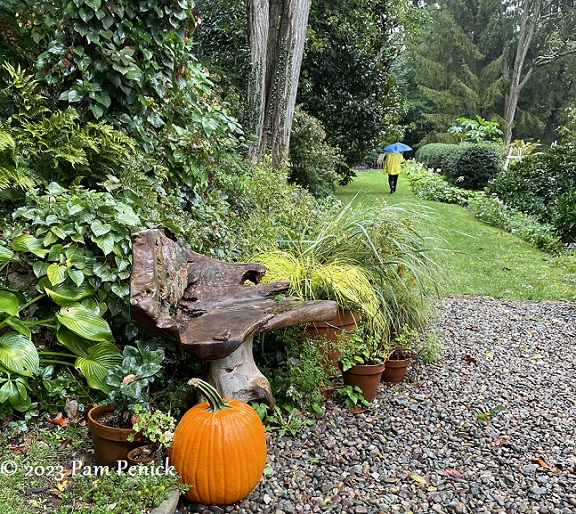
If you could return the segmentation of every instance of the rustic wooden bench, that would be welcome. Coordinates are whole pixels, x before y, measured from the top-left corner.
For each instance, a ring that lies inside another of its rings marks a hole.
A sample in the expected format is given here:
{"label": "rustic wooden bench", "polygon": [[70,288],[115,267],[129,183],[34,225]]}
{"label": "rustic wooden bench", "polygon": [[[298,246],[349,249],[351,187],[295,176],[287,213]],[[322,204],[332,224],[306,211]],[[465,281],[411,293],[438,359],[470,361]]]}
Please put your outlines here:
{"label": "rustic wooden bench", "polygon": [[337,305],[331,301],[304,301],[297,298],[284,296],[289,286],[289,281],[259,284],[267,268],[257,263],[230,263],[217,260],[192,251],[165,227],[140,231],[132,235],[133,248],[130,299],[131,317],[139,328],[151,334],[175,334],[188,352],[200,359],[210,361],[210,373],[208,379],[225,397],[247,401],[260,400],[273,407],[274,401],[269,382],[256,366],[252,351],[252,341],[255,334],[312,321],[322,321],[335,318]]}

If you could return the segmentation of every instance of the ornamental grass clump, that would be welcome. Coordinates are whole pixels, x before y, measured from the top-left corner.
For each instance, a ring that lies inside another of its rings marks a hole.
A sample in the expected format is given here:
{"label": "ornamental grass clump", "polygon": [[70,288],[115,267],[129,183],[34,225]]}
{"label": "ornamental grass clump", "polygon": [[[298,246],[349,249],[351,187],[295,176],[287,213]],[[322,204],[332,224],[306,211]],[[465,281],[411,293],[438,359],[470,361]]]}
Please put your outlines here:
{"label": "ornamental grass clump", "polygon": [[300,239],[281,242],[279,250],[254,256],[255,260],[268,267],[264,281],[291,280],[290,293],[305,299],[334,299],[342,310],[358,310],[388,337],[405,324],[420,329],[425,325],[431,309],[424,293],[434,288],[443,274],[433,255],[438,246],[436,239],[422,235],[415,227],[427,217],[406,207],[386,205],[375,208],[353,207],[351,203],[344,206],[338,205],[323,211],[308,223]]}

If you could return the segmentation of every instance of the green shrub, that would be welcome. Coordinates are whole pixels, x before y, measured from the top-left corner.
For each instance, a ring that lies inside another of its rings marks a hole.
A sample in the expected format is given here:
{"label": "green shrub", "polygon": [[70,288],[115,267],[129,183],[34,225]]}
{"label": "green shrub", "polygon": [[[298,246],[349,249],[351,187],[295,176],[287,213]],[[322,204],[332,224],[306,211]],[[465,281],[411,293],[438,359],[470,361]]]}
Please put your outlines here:
{"label": "green shrub", "polygon": [[432,143],[420,147],[416,152],[415,159],[426,167],[435,170],[440,170],[445,175],[454,173],[451,171],[455,168],[455,164],[462,151],[466,148],[462,145],[437,143]]}
{"label": "green shrub", "polygon": [[41,373],[40,365],[54,364],[75,367],[81,370],[91,388],[106,390],[103,380],[107,370],[120,356],[115,343],[135,338],[136,330],[130,321],[128,300],[131,263],[130,231],[141,226],[141,221],[129,206],[115,200],[110,194],[89,191],[77,186],[68,190],[52,182],[43,195],[33,189],[28,193],[25,205],[14,212],[14,224],[5,228],[0,243],[0,263],[3,273],[0,282],[0,322],[7,328],[0,337],[0,346],[4,351],[0,360],[0,405],[8,403],[15,409],[24,412],[32,407],[28,379]]}
{"label": "green shrub", "polygon": [[555,234],[554,227],[548,224],[541,223],[533,216],[527,215],[517,211],[506,205],[502,201],[496,197],[488,197],[484,195],[477,195],[475,198],[471,199],[468,205],[468,209],[476,218],[485,223],[494,226],[511,233],[515,234],[535,247],[552,254],[556,254],[562,251],[563,247],[561,240]]}
{"label": "green shrub", "polygon": [[312,194],[317,197],[324,197],[334,194],[337,179],[336,166],[344,162],[339,150],[326,143],[326,134],[320,121],[306,113],[301,109],[297,107],[295,111],[290,142],[290,170],[289,181],[306,188]]}
{"label": "green shrub", "polygon": [[420,198],[427,200],[453,204],[465,205],[474,197],[480,193],[452,186],[444,179],[442,175],[430,169],[427,169],[413,161],[409,161],[404,166],[406,171],[406,175],[409,181],[414,194]]}
{"label": "green shrub", "polygon": [[565,242],[572,242],[576,236],[574,221],[576,217],[574,204],[570,196],[576,189],[576,148],[569,146],[554,146],[541,153],[528,155],[521,160],[511,164],[508,170],[501,171],[490,186],[489,190],[514,209],[533,215],[542,222],[554,225],[557,232]]}
{"label": "green shrub", "polygon": [[503,168],[503,160],[500,148],[498,146],[489,144],[472,144],[464,147],[463,151],[455,162],[455,168],[449,170],[448,177],[463,188],[467,189],[480,190],[486,187],[492,179],[494,179]]}

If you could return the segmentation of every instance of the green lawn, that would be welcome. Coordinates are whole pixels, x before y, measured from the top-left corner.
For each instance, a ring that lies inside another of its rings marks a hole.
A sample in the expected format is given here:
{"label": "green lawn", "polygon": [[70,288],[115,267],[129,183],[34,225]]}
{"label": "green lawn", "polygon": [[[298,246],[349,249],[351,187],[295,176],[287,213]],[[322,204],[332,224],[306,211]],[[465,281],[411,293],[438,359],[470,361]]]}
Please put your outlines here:
{"label": "green lawn", "polygon": [[390,195],[386,176],[379,170],[370,170],[357,173],[352,183],[338,188],[337,195],[342,201],[376,205],[385,202],[392,204],[406,204],[429,213],[435,223],[419,226],[422,232],[442,239],[442,251],[438,257],[446,271],[447,281],[441,292],[446,296],[476,295],[497,298],[544,300],[551,299],[576,300],[576,285],[567,282],[567,272],[558,266],[554,266],[554,258],[532,247],[515,236],[477,221],[473,216],[460,206],[421,200],[413,195],[405,176],[401,174],[396,194]]}

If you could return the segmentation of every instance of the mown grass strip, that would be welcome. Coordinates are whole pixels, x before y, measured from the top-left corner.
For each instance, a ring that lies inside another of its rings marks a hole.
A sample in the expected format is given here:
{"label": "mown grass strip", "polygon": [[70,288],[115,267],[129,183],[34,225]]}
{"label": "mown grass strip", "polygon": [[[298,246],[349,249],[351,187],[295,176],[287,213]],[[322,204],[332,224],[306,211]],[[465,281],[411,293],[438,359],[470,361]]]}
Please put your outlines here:
{"label": "mown grass strip", "polygon": [[338,188],[336,196],[344,202],[352,201],[368,205],[377,205],[383,202],[394,204],[404,203],[418,209],[424,209],[436,221],[432,226],[420,226],[421,230],[444,241],[440,257],[446,271],[447,283],[440,289],[443,296],[457,296],[468,295],[527,300],[576,300],[576,285],[570,281],[570,277],[564,269],[555,265],[554,257],[536,249],[513,235],[481,223],[461,206],[421,200],[413,195],[405,176],[401,173],[396,194],[390,195],[386,176],[379,170],[358,171],[352,183]]}

